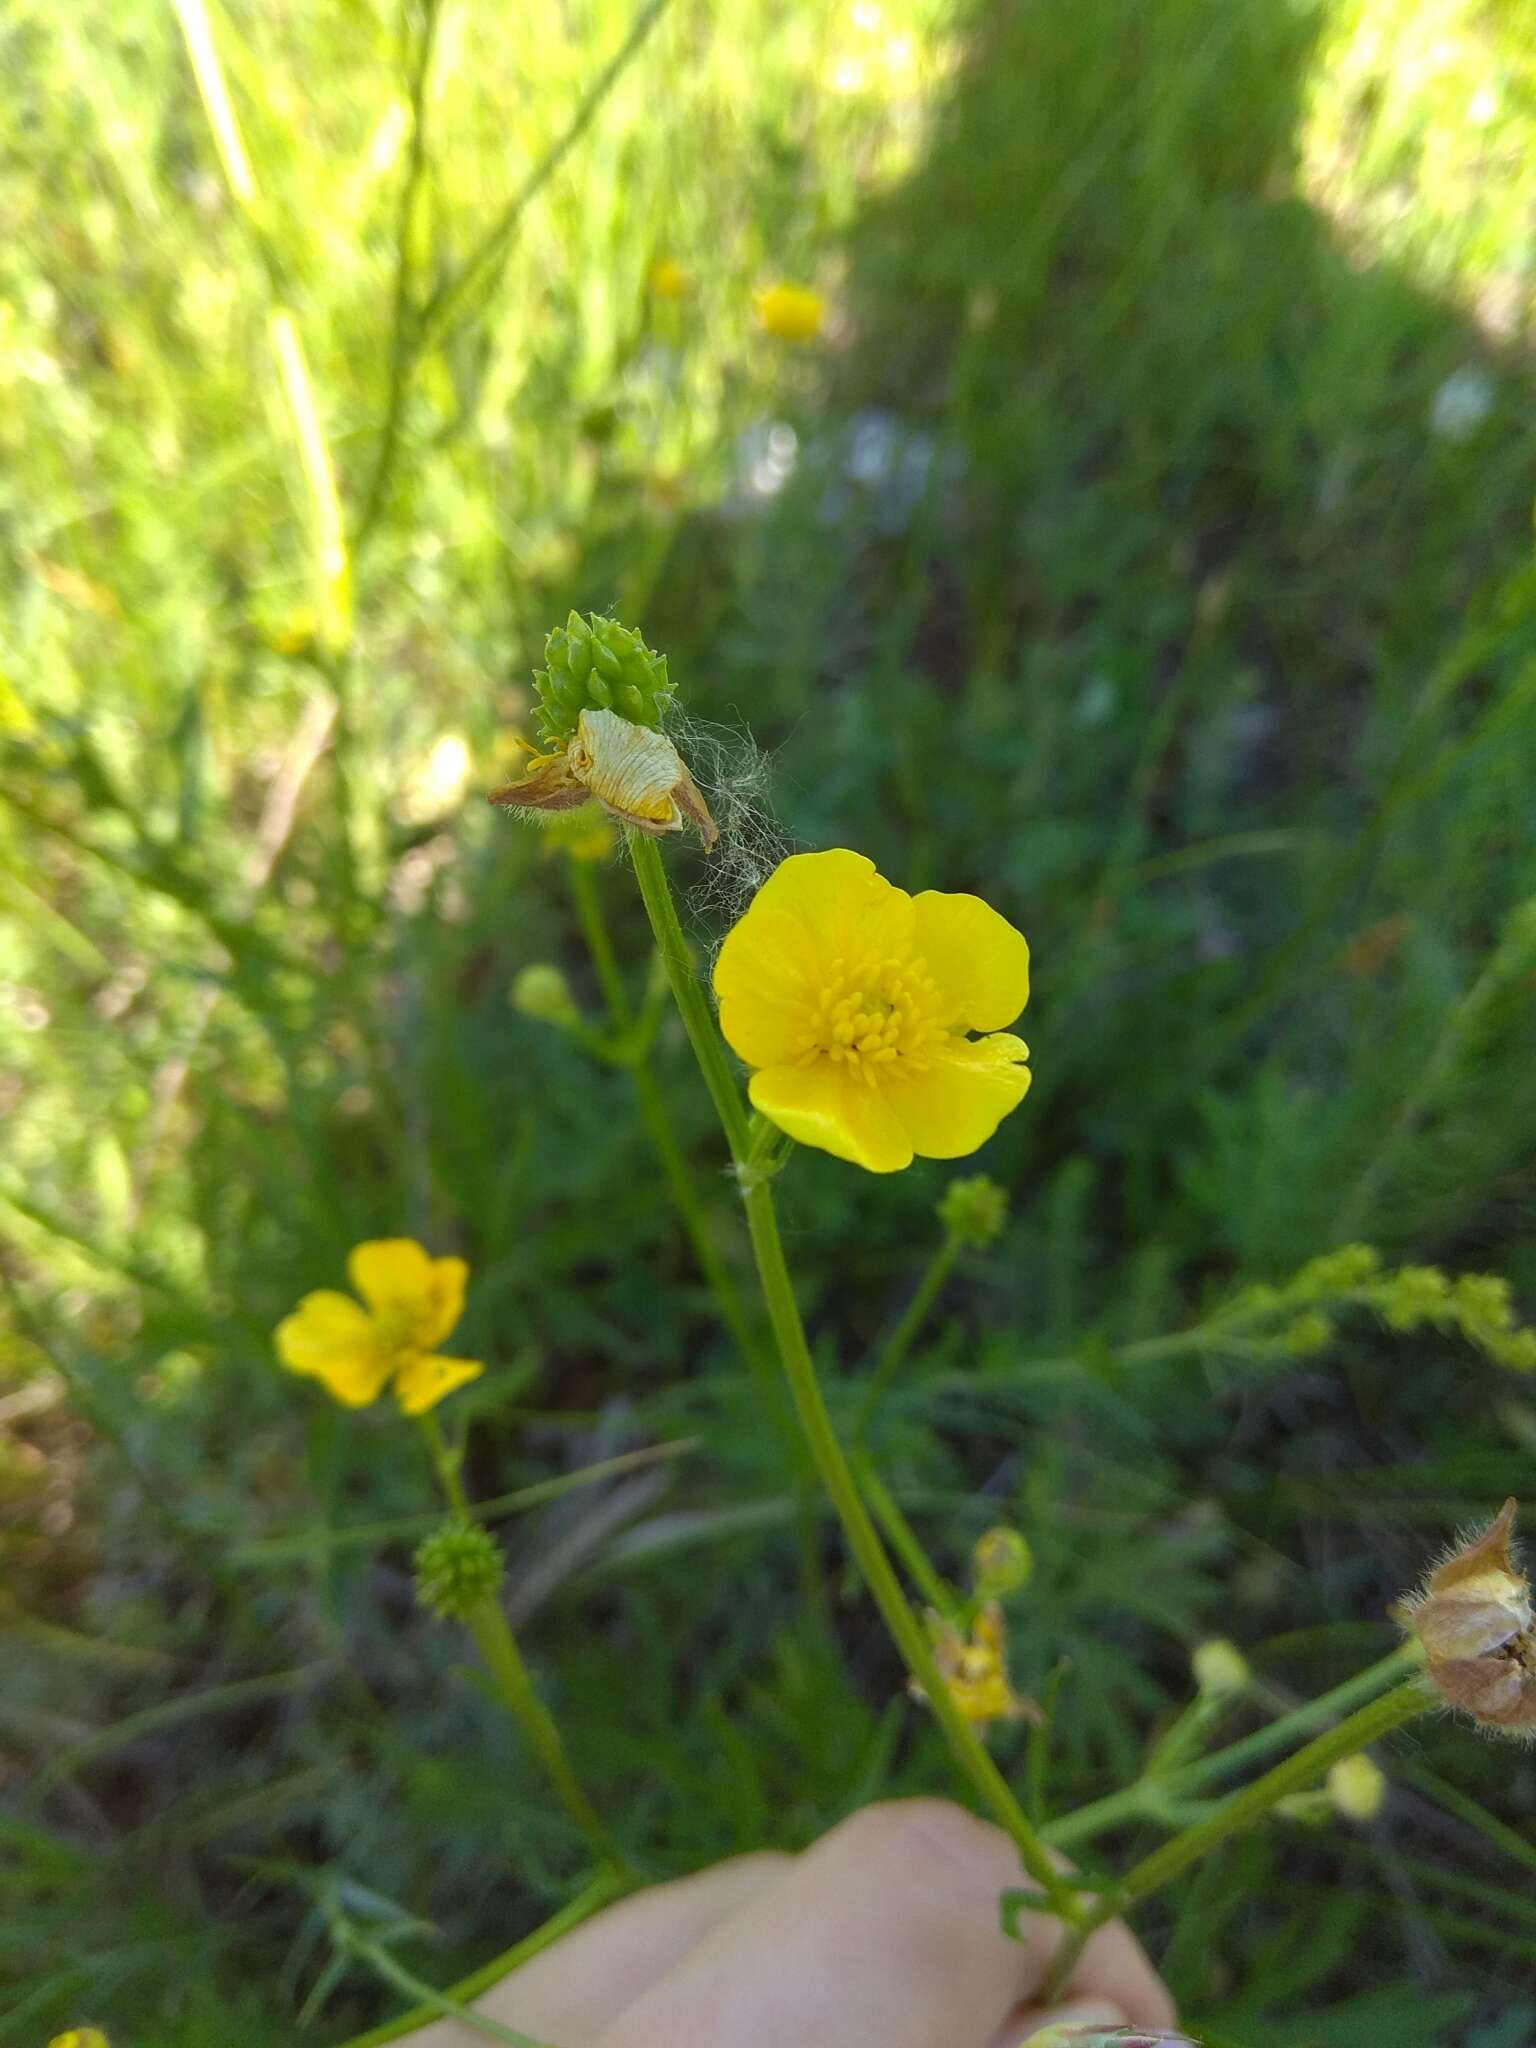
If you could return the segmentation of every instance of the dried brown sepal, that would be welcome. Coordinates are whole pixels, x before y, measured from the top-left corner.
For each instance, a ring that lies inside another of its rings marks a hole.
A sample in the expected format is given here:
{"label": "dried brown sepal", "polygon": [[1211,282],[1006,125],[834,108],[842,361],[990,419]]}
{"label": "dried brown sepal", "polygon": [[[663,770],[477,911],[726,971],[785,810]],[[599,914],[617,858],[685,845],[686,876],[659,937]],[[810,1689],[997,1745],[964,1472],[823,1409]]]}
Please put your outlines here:
{"label": "dried brown sepal", "polygon": [[1489,1728],[1529,1739],[1536,1738],[1536,1620],[1529,1583],[1515,1558],[1513,1539],[1518,1504],[1512,1497],[1486,1529],[1460,1543],[1428,1576],[1421,1590],[1403,1603],[1403,1617],[1424,1651],[1427,1676],[1445,1702]]}
{"label": "dried brown sepal", "polygon": [[593,797],[617,820],[656,837],[694,825],[707,853],[718,839],[718,831],[703,797],[672,742],[662,732],[635,724],[610,711],[587,709],[581,713],[576,732],[561,751],[533,759],[523,777],[491,793],[490,801],[498,806],[535,815],[571,809]]}

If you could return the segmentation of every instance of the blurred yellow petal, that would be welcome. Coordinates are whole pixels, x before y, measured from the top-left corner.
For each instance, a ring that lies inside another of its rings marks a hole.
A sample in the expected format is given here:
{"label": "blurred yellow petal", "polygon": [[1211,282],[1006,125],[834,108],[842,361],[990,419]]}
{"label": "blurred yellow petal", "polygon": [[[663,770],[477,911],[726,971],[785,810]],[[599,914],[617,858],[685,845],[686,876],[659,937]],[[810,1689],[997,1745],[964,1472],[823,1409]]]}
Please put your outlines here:
{"label": "blurred yellow petal", "polygon": [[395,1392],[402,1411],[409,1416],[418,1416],[435,1406],[440,1400],[460,1386],[480,1376],[484,1369],[482,1363],[434,1355],[423,1356],[411,1355],[400,1365],[395,1382]]}
{"label": "blurred yellow petal", "polygon": [[336,1399],[349,1406],[362,1407],[376,1399],[389,1376],[392,1361],[380,1345],[373,1321],[349,1296],[323,1289],[305,1296],[294,1313],[280,1322],[274,1339],[280,1360],[290,1371],[319,1379]]}
{"label": "blurred yellow petal", "polygon": [[462,1316],[469,1269],[467,1262],[460,1257],[448,1256],[431,1260],[430,1308],[418,1329],[418,1342],[434,1347],[449,1335]]}
{"label": "blurred yellow petal", "polygon": [[927,891],[914,898],[916,948],[953,1009],[956,1021],[980,1032],[999,1031],[1012,1023],[1026,1006],[1029,994],[1029,947],[1022,934],[980,898],[968,894]]}
{"label": "blurred yellow petal", "polygon": [[356,1247],[349,1256],[348,1269],[352,1283],[374,1313],[419,1312],[433,1296],[433,1263],[420,1245],[409,1239],[397,1238],[364,1242]]}
{"label": "blurred yellow petal", "polygon": [[978,1041],[957,1040],[924,1071],[903,1076],[889,1085],[886,1098],[917,1156],[945,1160],[969,1155],[992,1137],[1002,1119],[1021,1103],[1032,1081],[1024,1042],[1009,1034],[999,1033]]}
{"label": "blurred yellow petal", "polygon": [[811,1066],[779,1065],[754,1074],[748,1089],[753,1106],[787,1135],[874,1172],[898,1171],[911,1164],[913,1148],[882,1093],[846,1066],[819,1064]]}
{"label": "blurred yellow petal", "polygon": [[816,339],[822,330],[826,306],[821,296],[813,290],[785,282],[777,282],[754,293],[753,305],[756,318],[765,332],[777,339],[793,343],[803,343]]}

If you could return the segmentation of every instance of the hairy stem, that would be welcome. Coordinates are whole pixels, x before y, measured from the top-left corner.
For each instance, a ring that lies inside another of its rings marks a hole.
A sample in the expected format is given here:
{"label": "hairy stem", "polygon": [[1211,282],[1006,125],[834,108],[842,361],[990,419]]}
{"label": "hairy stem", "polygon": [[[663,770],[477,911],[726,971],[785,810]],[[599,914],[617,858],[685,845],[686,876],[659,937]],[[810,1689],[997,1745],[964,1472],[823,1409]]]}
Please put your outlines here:
{"label": "hairy stem", "polygon": [[451,2000],[457,2008],[466,2006],[621,1896],[626,1887],[616,1873],[605,1871],[564,1907],[526,1937],[461,1980],[387,2022],[341,2044],[341,2048],[382,2048],[429,2022],[441,2012],[440,2000]]}
{"label": "hairy stem", "polygon": [[[570,1762],[556,1721],[539,1697],[499,1598],[489,1593],[469,1607],[464,1617],[500,1696],[542,1764],[563,1806],[598,1856],[600,1863],[629,1880],[634,1877],[625,1857],[591,1805]],[[429,1411],[418,1419],[450,1512],[467,1522],[471,1514],[455,1456],[445,1441],[435,1415]]]}

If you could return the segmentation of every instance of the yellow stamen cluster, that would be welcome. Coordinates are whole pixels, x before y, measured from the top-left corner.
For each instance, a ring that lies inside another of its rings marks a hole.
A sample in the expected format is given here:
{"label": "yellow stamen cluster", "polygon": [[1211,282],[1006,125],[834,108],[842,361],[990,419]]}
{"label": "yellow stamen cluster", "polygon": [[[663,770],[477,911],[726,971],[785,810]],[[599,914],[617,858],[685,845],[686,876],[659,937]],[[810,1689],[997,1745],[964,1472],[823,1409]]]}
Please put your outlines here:
{"label": "yellow stamen cluster", "polygon": [[913,1071],[926,1071],[938,1046],[952,1034],[942,1014],[942,995],[924,960],[872,959],[850,968],[844,958],[835,959],[823,984],[807,1001],[807,1016],[797,1037],[795,1064],[808,1067],[823,1058],[845,1063],[864,1080],[873,1085],[877,1069],[902,1063]]}

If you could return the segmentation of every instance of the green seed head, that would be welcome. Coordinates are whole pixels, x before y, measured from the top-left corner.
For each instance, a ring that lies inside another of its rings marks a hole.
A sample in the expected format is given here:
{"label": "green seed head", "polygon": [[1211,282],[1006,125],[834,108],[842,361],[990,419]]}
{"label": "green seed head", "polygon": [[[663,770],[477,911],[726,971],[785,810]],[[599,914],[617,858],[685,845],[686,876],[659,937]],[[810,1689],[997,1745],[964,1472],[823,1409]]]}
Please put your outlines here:
{"label": "green seed head", "polygon": [[1007,1219],[1008,1201],[1006,1191],[987,1175],[955,1179],[949,1185],[938,1206],[938,1216],[945,1230],[963,1245],[984,1250],[1001,1234]]}
{"label": "green seed head", "polygon": [[422,1542],[414,1558],[416,1594],[423,1607],[443,1618],[464,1619],[479,1602],[496,1594],[504,1574],[504,1561],[499,1547],[481,1526],[459,1520],[449,1520]]}
{"label": "green seed head", "polygon": [[659,729],[674,694],[668,678],[667,660],[649,649],[638,631],[600,614],[583,617],[572,610],[564,626],[555,628],[545,640],[545,667],[535,671],[539,734],[546,747],[562,746],[575,734],[581,713],[585,709],[608,709],[633,723]]}

